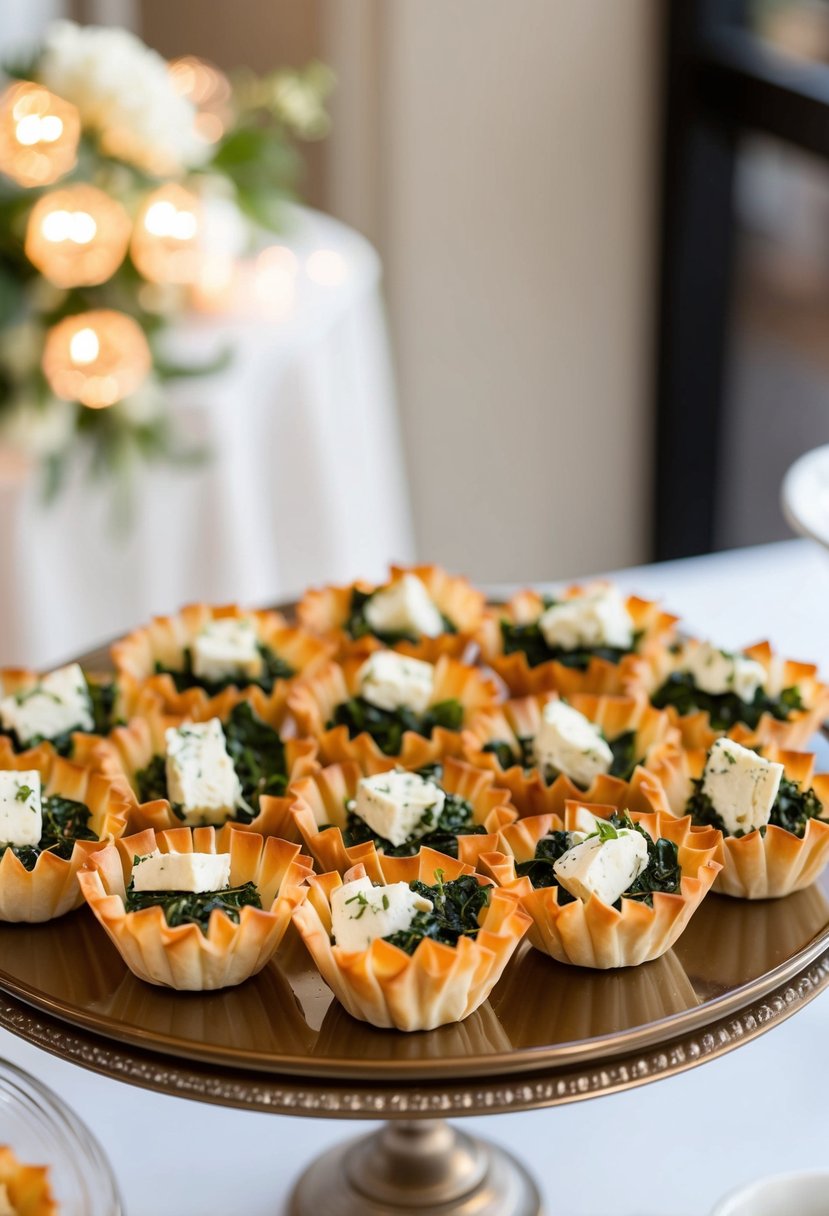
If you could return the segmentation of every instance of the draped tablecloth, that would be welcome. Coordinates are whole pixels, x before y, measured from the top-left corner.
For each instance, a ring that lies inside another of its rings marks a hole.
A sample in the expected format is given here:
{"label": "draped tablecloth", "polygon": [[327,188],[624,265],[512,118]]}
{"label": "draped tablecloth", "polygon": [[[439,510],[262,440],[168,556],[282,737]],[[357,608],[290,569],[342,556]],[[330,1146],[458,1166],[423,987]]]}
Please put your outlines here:
{"label": "draped tablecloth", "polygon": [[287,229],[257,261],[231,315],[189,317],[171,334],[171,358],[203,363],[229,345],[235,350],[231,366],[215,376],[176,382],[168,389],[173,416],[190,437],[207,442],[212,458],[198,467],[158,466],[140,472],[132,526],[119,532],[107,487],[76,474],[55,503],[44,507],[37,477],[14,466],[0,475],[0,665],[45,666],[188,601],[262,603],[292,596],[308,584],[381,575],[389,559],[411,560],[413,552],[406,486],[375,252],[362,237],[329,217],[294,207]]}

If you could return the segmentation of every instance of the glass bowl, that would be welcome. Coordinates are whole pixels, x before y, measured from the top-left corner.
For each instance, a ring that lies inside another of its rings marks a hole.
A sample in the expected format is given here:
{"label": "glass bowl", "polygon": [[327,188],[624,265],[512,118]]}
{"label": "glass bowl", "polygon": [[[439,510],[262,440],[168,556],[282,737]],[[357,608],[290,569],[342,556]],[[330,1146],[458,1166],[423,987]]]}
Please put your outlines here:
{"label": "glass bowl", "polygon": [[9,1145],[22,1163],[48,1166],[50,1180],[60,1216],[124,1216],[115,1178],[100,1145],[83,1122],[57,1095],[31,1076],[4,1060],[0,1060],[0,1144]]}

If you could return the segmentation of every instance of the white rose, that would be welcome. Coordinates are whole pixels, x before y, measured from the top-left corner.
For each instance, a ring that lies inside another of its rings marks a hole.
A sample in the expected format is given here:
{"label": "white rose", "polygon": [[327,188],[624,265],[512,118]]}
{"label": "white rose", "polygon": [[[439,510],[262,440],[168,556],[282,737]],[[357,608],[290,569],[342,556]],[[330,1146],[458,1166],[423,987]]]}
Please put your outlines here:
{"label": "white rose", "polygon": [[75,429],[76,409],[73,404],[53,398],[42,406],[31,400],[21,398],[8,410],[0,413],[0,438],[11,446],[32,457],[40,458],[55,454],[65,447]]}

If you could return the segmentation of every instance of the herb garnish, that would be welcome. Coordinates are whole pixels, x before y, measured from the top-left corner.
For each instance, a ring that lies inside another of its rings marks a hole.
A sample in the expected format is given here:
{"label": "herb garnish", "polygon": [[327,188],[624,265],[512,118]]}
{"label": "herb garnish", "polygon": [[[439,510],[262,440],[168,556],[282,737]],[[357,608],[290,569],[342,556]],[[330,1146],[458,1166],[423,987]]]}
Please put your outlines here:
{"label": "herb garnish", "polygon": [[[804,789],[797,783],[783,776],[781,780],[779,790],[771,811],[769,824],[780,827],[800,838],[804,836],[809,818],[829,818],[823,814],[824,809],[814,789]],[[690,814],[695,825],[715,827],[725,835],[740,838],[757,829],[761,835],[765,836],[766,826],[747,831],[741,828],[735,833],[729,832],[722,817],[716,810],[710,797],[702,791],[703,777],[692,781],[694,791],[687,805],[686,813]]]}
{"label": "herb garnish", "polygon": [[671,706],[682,716],[699,711],[708,711],[712,727],[717,730],[727,730],[737,723],[743,723],[751,729],[756,728],[762,715],[768,713],[778,720],[787,721],[792,712],[804,707],[798,686],[793,686],[782,690],[779,696],[771,696],[762,688],[758,688],[751,702],[744,701],[734,692],[714,694],[698,689],[690,672],[676,671],[651,695],[651,701],[654,706],[661,709]]}
{"label": "herb garnish", "polygon": [[451,731],[459,730],[463,721],[463,705],[456,699],[449,699],[432,705],[421,715],[404,706],[392,711],[378,708],[361,696],[356,696],[336,707],[327,728],[344,725],[348,728],[350,739],[363,732],[368,732],[385,755],[398,755],[401,751],[403,732],[412,731],[428,738],[435,728],[439,726]]}
{"label": "herb garnish", "polygon": [[173,927],[192,923],[198,925],[203,934],[207,935],[210,916],[214,909],[218,909],[226,914],[232,922],[238,924],[240,919],[240,909],[245,906],[261,908],[261,899],[255,883],[251,882],[221,891],[196,893],[176,891],[148,891],[136,892],[132,881],[127,891],[126,908],[130,913],[154,906],[160,906],[168,924]]}
{"label": "herb garnish", "polygon": [[430,900],[434,906],[431,911],[417,912],[408,928],[397,932],[383,939],[411,955],[422,940],[428,938],[455,947],[461,936],[475,937],[480,929],[479,914],[489,903],[490,887],[480,885],[475,875],[463,875],[454,880],[444,881],[442,871],[436,871],[434,887],[417,880],[409,884],[412,891]]}
{"label": "herb garnish", "polygon": [[196,687],[204,689],[209,696],[213,696],[232,686],[240,687],[244,686],[257,685],[268,693],[272,692],[275,682],[281,679],[289,679],[296,674],[294,668],[263,643],[258,643],[257,647],[263,662],[261,673],[256,677],[249,677],[243,674],[229,676],[216,680],[209,680],[204,677],[195,675],[193,668],[193,657],[191,648],[187,647],[183,651],[181,668],[175,670],[156,661],[155,667],[156,673],[170,675],[179,692]]}
{"label": "herb garnish", "polygon": [[[360,639],[367,636],[376,638],[386,646],[391,647],[401,642],[417,643],[420,639],[419,635],[403,631],[387,631],[377,632],[372,629],[365,615],[365,607],[377,591],[367,593],[354,587],[352,594],[349,614],[343,625],[344,631],[353,639]],[[457,633],[457,627],[445,614],[440,613],[445,633],[453,634]]]}
{"label": "herb garnish", "polygon": [[[0,856],[10,848],[28,871],[32,870],[41,854],[48,851],[65,860],[70,858],[76,840],[98,840],[97,834],[88,827],[91,813],[84,803],[54,795],[44,798],[42,805],[42,832],[39,844],[22,846],[0,845]],[[18,794],[29,787],[21,787]]]}

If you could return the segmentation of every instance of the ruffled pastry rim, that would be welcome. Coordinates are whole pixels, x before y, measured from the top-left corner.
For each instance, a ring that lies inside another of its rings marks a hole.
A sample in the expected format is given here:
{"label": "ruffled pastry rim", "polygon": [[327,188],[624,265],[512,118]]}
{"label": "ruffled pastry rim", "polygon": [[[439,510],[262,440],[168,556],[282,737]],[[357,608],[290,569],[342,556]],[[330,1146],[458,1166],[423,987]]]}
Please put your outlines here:
{"label": "ruffled pastry rim", "polygon": [[340,659],[356,654],[365,655],[376,649],[389,648],[373,636],[353,640],[345,631],[343,625],[349,615],[352,593],[356,590],[369,594],[394,582],[407,573],[413,574],[423,582],[431,598],[441,612],[456,624],[458,631],[454,634],[444,633],[435,638],[422,638],[417,643],[401,642],[390,648],[433,663],[443,655],[460,659],[476,638],[485,610],[485,597],[463,576],[450,574],[443,567],[433,564],[405,566],[391,564],[387,581],[375,584],[361,579],[340,587],[332,585],[307,590],[297,607],[297,619],[303,627],[333,643]]}
{"label": "ruffled pastry rim", "polygon": [[50,1181],[50,1167],[43,1165],[36,1165],[23,1162],[9,1145],[0,1145],[0,1182],[6,1186],[11,1203],[20,1216],[59,1216],[60,1209],[53,1192]]}
{"label": "ruffled pastry rim", "polygon": [[565,803],[571,800],[624,807],[639,812],[668,809],[661,786],[652,776],[647,757],[662,742],[679,736],[666,712],[655,710],[641,697],[594,694],[576,694],[568,699],[570,705],[610,732],[610,738],[634,728],[640,737],[645,763],[636,766],[629,782],[606,774],[599,774],[588,789],[582,790],[562,773],[548,786],[536,767],[527,775],[519,763],[504,771],[495,755],[483,750],[484,742],[535,735],[543,706],[559,695],[549,691],[507,701],[476,716],[462,733],[463,755],[472,765],[493,772],[497,781],[507,789],[521,818],[543,814],[563,814]]}
{"label": "ruffled pastry rim", "polygon": [[[403,733],[401,753],[387,757],[367,731],[351,739],[346,726],[325,727],[336,706],[343,703],[357,692],[356,676],[366,657],[353,655],[340,662],[331,661],[307,678],[295,681],[287,695],[288,707],[296,723],[298,736],[318,739],[320,760],[324,765],[353,760],[368,770],[379,761],[413,770],[434,763],[450,755],[460,756],[462,731],[451,731],[439,726],[434,729],[430,739],[408,730]],[[434,694],[430,704],[457,697],[464,709],[464,722],[468,721],[483,708],[498,703],[498,690],[494,680],[477,667],[464,664],[448,656],[442,656],[435,664]]]}
{"label": "ruffled pastry rim", "polygon": [[593,897],[586,903],[578,900],[559,906],[557,886],[534,889],[528,877],[516,877],[515,863],[533,858],[538,841],[551,830],[575,830],[577,809],[584,807],[605,819],[616,809],[574,800],[566,803],[564,817],[547,814],[521,820],[500,832],[500,850],[480,856],[479,869],[504,888],[520,896],[523,909],[533,918],[529,939],[533,947],[563,963],[597,969],[635,966],[659,957],[672,947],[716,879],[721,863],[716,859],[722,834],[712,828],[693,828],[689,816],[679,820],[667,812],[633,813],[632,818],[643,825],[653,839],[666,836],[678,845],[682,876],[680,893],[654,892],[652,909],[641,903],[623,898],[621,912]]}
{"label": "ruffled pastry rim", "polygon": [[[224,722],[232,710],[241,702],[249,704],[257,715],[279,733],[288,721],[287,688],[278,686],[269,696],[256,687],[248,697],[229,689],[217,697],[194,703],[195,713],[165,713],[161,701],[145,699],[142,704],[142,716],[133,718],[124,726],[115,727],[106,738],[96,736],[79,741],[86,762],[112,779],[120,782],[127,792],[131,803],[130,826],[134,832],[148,828],[159,831],[179,827],[181,823],[166,798],[141,803],[134,787],[134,775],[157,754],[164,754],[165,730],[169,727],[177,727],[186,721],[203,721],[215,716]],[[237,830],[293,839],[294,825],[290,813],[291,799],[287,793],[291,782],[318,768],[318,744],[311,738],[283,737],[288,781],[285,796],[265,796],[260,798],[259,813],[250,823],[227,821]]]}
{"label": "ruffled pastry rim", "polygon": [[[363,866],[356,866],[341,877],[336,871],[312,877],[297,901],[292,918],[321,975],[350,1015],[378,1027],[410,1032],[462,1021],[485,1001],[531,923],[517,897],[494,886],[489,905],[481,915],[481,930],[475,938],[463,937],[455,948],[425,938],[410,955],[379,938],[363,951],[348,952],[331,943],[330,894],[339,886],[366,873]],[[384,882],[423,880],[432,885],[439,869],[446,881],[475,871],[458,861],[426,848],[412,858],[380,858]],[[489,879],[476,875],[480,883],[489,885]]]}
{"label": "ruffled pastry rim", "polygon": [[[627,692],[621,666],[595,656],[584,671],[569,667],[555,659],[531,667],[523,650],[504,655],[500,621],[505,618],[515,622],[524,623],[536,620],[543,611],[543,599],[539,592],[528,588],[515,594],[504,605],[487,608],[477,638],[483,659],[504,682],[513,698],[557,690],[564,698],[580,693],[619,695]],[[665,611],[658,602],[631,595],[626,597],[626,605],[637,629],[643,632],[642,647],[667,647],[675,636],[678,617]],[[586,592],[588,585],[572,584],[562,591],[561,598],[576,598]],[[599,580],[588,586],[613,585],[605,580]]]}
{"label": "ruffled pastry rim", "polygon": [[[298,675],[307,673],[327,660],[334,649],[331,644],[303,629],[291,625],[281,613],[271,610],[242,609],[238,604],[212,605],[191,602],[173,614],[157,616],[112,644],[110,651],[126,717],[138,712],[141,695],[147,692],[159,699],[165,712],[212,716],[201,703],[212,701],[205,689],[197,687],[178,693],[171,675],[155,673],[155,662],[166,655],[179,657],[208,621],[230,618],[243,618],[252,620],[260,640],[289,662]],[[257,684],[228,686],[238,697],[256,692],[266,696]]]}
{"label": "ruffled pastry rim", "polygon": [[77,880],[78,872],[93,854],[126,832],[131,808],[122,783],[77,761],[60,756],[51,745],[45,743],[18,753],[14,752],[8,739],[0,737],[0,770],[37,770],[41,773],[43,791],[83,802],[91,812],[90,824],[100,837],[94,841],[76,841],[70,858],[63,859],[50,852],[41,853],[31,871],[27,870],[10,848],[0,857],[0,921],[11,922],[42,923],[62,916],[81,905],[83,900]]}
{"label": "ruffled pastry rim", "polygon": [[[319,868],[324,872],[343,873],[360,864],[374,883],[383,881],[382,854],[372,841],[352,846],[345,846],[341,829],[336,823],[346,801],[354,797],[360,778],[371,774],[353,760],[323,768],[292,783],[293,802],[291,812],[296,831]],[[511,805],[508,792],[495,786],[494,775],[449,756],[443,763],[442,788],[466,798],[472,804],[475,824],[486,827],[486,835],[459,835],[459,861],[474,866],[480,853],[494,847],[499,829],[517,819],[517,813]],[[373,773],[388,771],[395,766],[390,764],[382,768],[374,768]],[[333,825],[320,830],[320,822]]]}
{"label": "ruffled pastry rim", "polygon": [[[741,837],[723,836],[717,858],[723,866],[714,885],[715,892],[735,898],[751,900],[782,898],[808,886],[817,879],[829,861],[829,818],[825,820],[809,819],[803,838],[775,825],[768,825],[764,834],[754,831]],[[707,757],[707,748],[685,749],[675,744],[659,748],[653,759],[653,773],[662,786],[673,814],[683,815],[687,802],[691,779],[701,776]],[[757,735],[742,735],[743,746],[763,746],[763,758],[783,764],[786,777],[807,788],[812,787],[829,817],[829,774],[816,774],[814,754],[781,748],[772,743],[763,744]]]}
{"label": "ruffled pastry rim", "polygon": [[[817,665],[782,658],[776,654],[768,641],[762,641],[744,649],[743,653],[759,662],[774,675],[775,682],[782,688],[798,685],[805,687],[808,702],[805,709],[793,710],[784,722],[767,713],[763,714],[756,729],[752,732],[745,723],[738,723],[727,732],[713,728],[707,711],[701,710],[682,716],[672,707],[667,708],[681,733],[684,747],[709,747],[715,739],[725,734],[738,739],[749,733],[757,737],[763,744],[773,744],[785,750],[799,750],[805,747],[829,715],[829,686],[819,680]],[[621,664],[626,692],[650,696],[664,681],[670,673],[679,669],[681,660],[668,649],[655,647],[641,654],[626,657]],[[683,644],[687,647],[701,644],[699,638],[687,638]]]}
{"label": "ruffled pastry rim", "polygon": [[[92,856],[78,877],[85,900],[132,973],[146,982],[180,990],[202,991],[234,986],[260,971],[278,951],[304,883],[314,873],[310,859],[301,854],[300,845],[227,827],[179,828],[157,832],[150,829],[125,837]],[[170,927],[158,906],[134,912],[125,911],[125,893],[134,858],[148,853],[157,847],[163,852],[187,853],[192,852],[231,853],[231,885],[254,881],[263,895],[263,908],[242,907],[238,925],[218,909],[212,912],[206,936],[196,924]]]}

